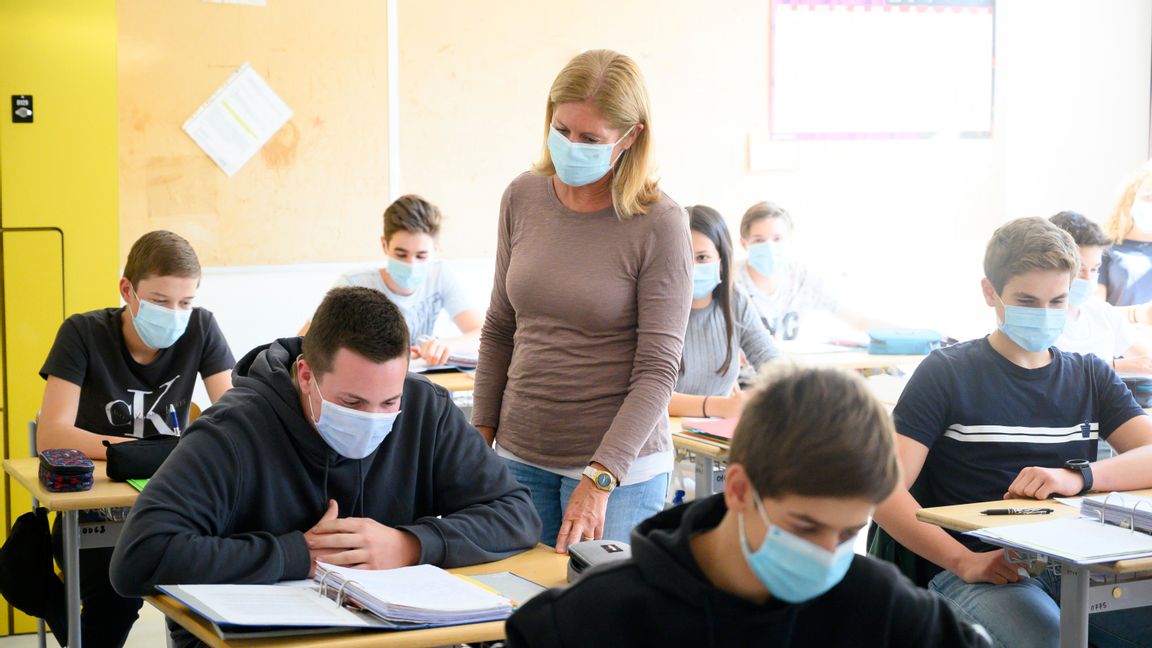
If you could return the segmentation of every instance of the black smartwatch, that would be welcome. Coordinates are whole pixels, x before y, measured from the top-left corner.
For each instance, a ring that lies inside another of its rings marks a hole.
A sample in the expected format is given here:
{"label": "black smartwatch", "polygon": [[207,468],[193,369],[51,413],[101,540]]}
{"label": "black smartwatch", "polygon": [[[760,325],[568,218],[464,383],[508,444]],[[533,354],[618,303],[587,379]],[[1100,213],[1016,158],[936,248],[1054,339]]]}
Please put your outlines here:
{"label": "black smartwatch", "polygon": [[1082,495],[1092,490],[1093,484],[1093,478],[1089,460],[1083,459],[1072,459],[1065,462],[1064,468],[1070,470],[1079,472],[1083,479],[1084,487],[1077,495]]}

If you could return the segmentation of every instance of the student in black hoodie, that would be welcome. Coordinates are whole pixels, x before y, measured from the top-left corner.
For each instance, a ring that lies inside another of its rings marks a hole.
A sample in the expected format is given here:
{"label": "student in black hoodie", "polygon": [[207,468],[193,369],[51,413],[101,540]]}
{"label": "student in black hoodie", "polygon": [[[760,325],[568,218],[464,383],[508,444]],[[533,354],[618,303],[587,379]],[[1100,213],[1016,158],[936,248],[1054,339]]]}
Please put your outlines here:
{"label": "student in black hoodie", "polygon": [[180,443],[137,500],[112,557],[111,582],[123,596],[148,595],[160,583],[265,583],[309,577],[317,559],[339,565],[378,569],[425,563],[450,567],[498,560],[534,546],[541,526],[526,489],[515,480],[443,390],[422,377],[408,374],[409,341],[403,315],[382,293],[364,288],[332,289],[317,310],[306,338],[284,338],[250,352],[234,369],[234,388],[188,428]]}
{"label": "student in black hoodie", "polygon": [[912,585],[893,566],[853,552],[854,539],[875,506],[893,491],[899,478],[891,419],[859,377],[835,370],[784,368],[772,373],[746,405],[733,440],[724,493],[668,510],[641,523],[631,534],[633,558],[595,570],[567,589],[553,589],[532,599],[507,621],[509,647],[690,645],[695,646],[854,646],[960,647],[988,645],[981,631],[958,620],[942,599]]}

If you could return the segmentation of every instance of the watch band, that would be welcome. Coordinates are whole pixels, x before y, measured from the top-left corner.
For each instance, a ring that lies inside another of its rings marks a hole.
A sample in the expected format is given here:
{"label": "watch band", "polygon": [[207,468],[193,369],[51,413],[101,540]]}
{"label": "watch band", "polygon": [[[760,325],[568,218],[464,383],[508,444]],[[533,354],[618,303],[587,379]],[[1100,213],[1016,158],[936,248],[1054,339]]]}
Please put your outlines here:
{"label": "watch band", "polygon": [[1093,476],[1089,461],[1085,459],[1073,459],[1065,462],[1065,469],[1076,471],[1080,473],[1082,477],[1084,485],[1082,490],[1077,495],[1083,495],[1091,491],[1093,486]]}
{"label": "watch band", "polygon": [[596,488],[603,491],[610,492],[619,484],[610,471],[598,469],[590,465],[583,470],[582,474],[590,479]]}

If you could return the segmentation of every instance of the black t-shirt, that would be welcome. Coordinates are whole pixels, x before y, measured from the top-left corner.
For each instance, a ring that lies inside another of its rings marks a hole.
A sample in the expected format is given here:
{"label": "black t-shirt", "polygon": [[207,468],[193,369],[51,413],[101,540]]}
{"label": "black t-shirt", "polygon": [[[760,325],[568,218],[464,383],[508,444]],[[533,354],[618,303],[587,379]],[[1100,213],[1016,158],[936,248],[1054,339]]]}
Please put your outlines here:
{"label": "black t-shirt", "polygon": [[203,308],[194,308],[186,331],[170,348],[162,349],[151,363],[142,366],[131,357],[121,334],[121,306],[72,315],[62,325],[39,375],[45,379],[51,375],[80,386],[81,392],[75,425],[82,429],[107,435],[142,438],[162,434],[172,434],[168,412],[171,405],[178,414],[181,430],[187,426],[191,398],[197,374],[207,377],[232,368],[235,361],[224,337],[212,314]]}

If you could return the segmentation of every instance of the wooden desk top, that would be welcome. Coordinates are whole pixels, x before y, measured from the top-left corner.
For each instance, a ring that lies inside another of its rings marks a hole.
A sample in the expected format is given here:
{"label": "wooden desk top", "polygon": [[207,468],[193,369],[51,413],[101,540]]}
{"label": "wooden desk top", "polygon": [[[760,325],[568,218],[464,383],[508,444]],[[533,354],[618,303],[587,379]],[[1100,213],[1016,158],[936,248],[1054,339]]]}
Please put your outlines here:
{"label": "wooden desk top", "polygon": [[675,448],[686,450],[718,460],[723,461],[727,460],[729,449],[721,445],[678,434],[682,430],[683,417],[669,417],[669,424],[673,443]]}
{"label": "wooden desk top", "polygon": [[[292,648],[348,648],[365,646],[395,648],[413,648],[499,640],[505,638],[504,621],[407,631],[383,631],[344,633],[223,641],[216,634],[211,624],[179,602],[165,595],[145,597],[148,602],[213,648],[237,647],[250,648],[270,646],[284,646]],[[539,545],[531,550],[501,561],[449,570],[464,575],[509,571],[547,587],[566,585],[567,555],[558,554],[548,547]]]}
{"label": "wooden desk top", "polygon": [[[1053,500],[1012,499],[920,509],[916,515],[918,520],[954,531],[962,532],[971,531],[982,528],[1032,523],[1061,518],[1074,518],[1079,516],[1079,509],[1062,504]],[[1152,558],[1140,558],[1096,565],[1092,567],[1119,573],[1152,570]],[[1036,508],[1045,507],[1054,509],[1054,513],[1046,515],[1010,515],[994,516],[982,515],[980,511],[991,508]],[[1152,497],[1152,489],[1133,491],[1133,493],[1147,497]]]}
{"label": "wooden desk top", "polygon": [[420,374],[424,376],[434,383],[443,387],[450,392],[467,391],[472,391],[475,386],[475,382],[474,373],[457,371],[443,372]]}
{"label": "wooden desk top", "polygon": [[29,457],[16,459],[7,459],[3,461],[3,469],[46,508],[56,511],[63,511],[132,506],[139,494],[136,489],[124,482],[115,482],[108,479],[105,470],[105,462],[100,460],[94,461],[94,485],[89,491],[58,493],[45,490],[39,482],[39,457]]}

